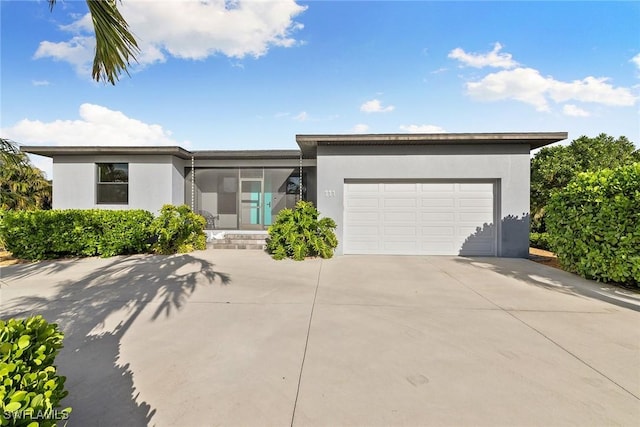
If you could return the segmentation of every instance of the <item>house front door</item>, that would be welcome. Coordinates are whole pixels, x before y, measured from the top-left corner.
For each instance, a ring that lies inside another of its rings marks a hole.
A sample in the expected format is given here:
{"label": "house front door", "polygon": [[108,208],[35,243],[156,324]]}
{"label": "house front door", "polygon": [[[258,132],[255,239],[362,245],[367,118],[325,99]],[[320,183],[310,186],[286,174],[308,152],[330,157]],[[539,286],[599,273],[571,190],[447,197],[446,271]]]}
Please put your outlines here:
{"label": "house front door", "polygon": [[264,203],[263,184],[263,180],[259,179],[242,179],[240,182],[240,229],[253,229],[260,230],[264,228],[263,207]]}

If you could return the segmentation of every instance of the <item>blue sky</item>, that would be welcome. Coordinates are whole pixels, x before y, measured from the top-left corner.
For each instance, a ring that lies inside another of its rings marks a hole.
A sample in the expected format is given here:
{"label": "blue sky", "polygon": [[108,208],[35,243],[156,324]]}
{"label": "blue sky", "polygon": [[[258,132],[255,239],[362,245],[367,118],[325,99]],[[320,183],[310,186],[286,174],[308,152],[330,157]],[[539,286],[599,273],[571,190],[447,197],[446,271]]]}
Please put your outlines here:
{"label": "blue sky", "polygon": [[[189,2],[124,0],[120,8],[142,48],[138,63],[115,86],[91,81],[89,74],[94,44],[85,1],[59,1],[51,13],[46,1],[5,1],[0,1],[1,35],[0,129],[3,136],[28,145],[179,145],[189,149],[249,149],[296,148],[295,134],[341,133],[568,131],[570,140],[583,135],[594,136],[602,132],[615,136],[625,135],[640,147],[640,2],[590,2],[310,1],[228,1]],[[36,164],[49,172],[50,163],[36,158]]]}

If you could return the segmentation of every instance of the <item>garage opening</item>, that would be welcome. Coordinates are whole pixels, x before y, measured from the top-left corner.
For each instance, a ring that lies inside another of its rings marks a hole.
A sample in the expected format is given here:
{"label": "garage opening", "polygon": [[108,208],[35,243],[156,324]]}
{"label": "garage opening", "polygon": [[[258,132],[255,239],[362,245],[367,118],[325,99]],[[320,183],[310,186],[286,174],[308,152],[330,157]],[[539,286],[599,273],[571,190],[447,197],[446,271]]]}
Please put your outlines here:
{"label": "garage opening", "polygon": [[343,250],[345,254],[446,255],[496,256],[498,231],[495,218],[497,198],[495,181],[466,181],[346,181],[344,185],[344,213]]}

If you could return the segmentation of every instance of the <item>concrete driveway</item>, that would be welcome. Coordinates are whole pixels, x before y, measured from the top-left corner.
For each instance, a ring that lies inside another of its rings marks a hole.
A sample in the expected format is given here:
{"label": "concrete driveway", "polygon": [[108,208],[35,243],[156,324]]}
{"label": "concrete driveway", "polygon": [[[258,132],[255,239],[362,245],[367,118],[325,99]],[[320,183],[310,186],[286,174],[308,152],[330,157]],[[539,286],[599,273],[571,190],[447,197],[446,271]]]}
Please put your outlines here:
{"label": "concrete driveway", "polygon": [[2,268],[1,274],[0,317],[40,313],[60,323],[66,333],[65,347],[57,359],[71,395],[64,401],[74,409],[68,426],[219,426],[558,425],[636,425],[640,417],[640,314],[637,299],[555,269],[519,259],[436,257],[344,256],[330,260],[274,261],[260,251],[206,251],[176,256],[140,256],[46,262]]}

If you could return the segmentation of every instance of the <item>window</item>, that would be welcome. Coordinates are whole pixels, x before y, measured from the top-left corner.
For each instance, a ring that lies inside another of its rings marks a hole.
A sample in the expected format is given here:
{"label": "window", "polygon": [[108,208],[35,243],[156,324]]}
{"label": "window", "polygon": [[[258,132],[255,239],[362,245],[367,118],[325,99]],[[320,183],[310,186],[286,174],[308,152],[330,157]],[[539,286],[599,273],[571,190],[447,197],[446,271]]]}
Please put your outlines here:
{"label": "window", "polygon": [[97,163],[97,204],[128,204],[128,163]]}

